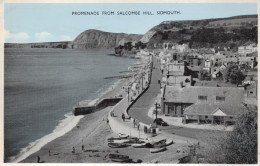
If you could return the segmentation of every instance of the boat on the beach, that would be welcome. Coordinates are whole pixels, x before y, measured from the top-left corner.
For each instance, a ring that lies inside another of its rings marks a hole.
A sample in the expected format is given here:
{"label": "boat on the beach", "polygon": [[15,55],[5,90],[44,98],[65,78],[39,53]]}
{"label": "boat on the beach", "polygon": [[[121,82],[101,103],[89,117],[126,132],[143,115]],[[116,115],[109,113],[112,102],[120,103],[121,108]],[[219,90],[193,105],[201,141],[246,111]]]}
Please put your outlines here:
{"label": "boat on the beach", "polygon": [[166,144],[165,146],[169,146],[169,145],[173,144],[173,140],[168,140],[167,139]]}
{"label": "boat on the beach", "polygon": [[109,154],[109,157],[112,161],[117,162],[125,162],[129,163],[133,161],[131,160],[133,159],[129,158],[130,157],[126,155],[114,154]]}
{"label": "boat on the beach", "polygon": [[129,137],[129,135],[120,133],[118,134],[120,138],[125,138]]}
{"label": "boat on the beach", "polygon": [[107,139],[109,141],[107,142],[112,142],[116,140],[127,140],[129,141],[132,140],[130,141],[134,140],[138,140],[138,138],[136,137],[131,137],[127,136],[129,137],[111,137]]}
{"label": "boat on the beach", "polygon": [[128,144],[124,143],[108,143],[108,146],[112,148],[121,148],[129,146]]}
{"label": "boat on the beach", "polygon": [[161,152],[166,150],[166,147],[162,147],[160,148],[154,148],[150,149],[151,154],[152,153],[156,153]]}
{"label": "boat on the beach", "polygon": [[167,146],[166,145],[166,139],[161,140],[156,142],[154,141],[148,143],[151,144],[152,147],[155,148],[159,148]]}
{"label": "boat on the beach", "polygon": [[130,145],[135,148],[145,148],[147,143],[139,143],[135,144]]}

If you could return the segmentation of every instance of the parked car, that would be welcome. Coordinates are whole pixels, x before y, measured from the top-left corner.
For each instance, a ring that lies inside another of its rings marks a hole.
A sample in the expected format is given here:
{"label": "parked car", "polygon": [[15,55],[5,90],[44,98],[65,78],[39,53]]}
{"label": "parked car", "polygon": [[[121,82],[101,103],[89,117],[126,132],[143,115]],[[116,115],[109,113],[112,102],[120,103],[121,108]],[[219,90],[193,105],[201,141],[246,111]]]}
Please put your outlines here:
{"label": "parked car", "polygon": [[154,120],[154,124],[155,123],[158,125],[164,126],[168,126],[169,125],[165,122],[164,122],[162,118],[158,118]]}

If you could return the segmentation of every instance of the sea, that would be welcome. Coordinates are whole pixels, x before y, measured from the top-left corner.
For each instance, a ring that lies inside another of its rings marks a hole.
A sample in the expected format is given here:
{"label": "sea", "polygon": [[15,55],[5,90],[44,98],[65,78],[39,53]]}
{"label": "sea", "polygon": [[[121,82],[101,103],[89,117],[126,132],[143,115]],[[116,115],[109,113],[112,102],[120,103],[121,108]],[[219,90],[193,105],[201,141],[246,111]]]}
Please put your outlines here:
{"label": "sea", "polygon": [[[36,147],[39,149],[45,143],[66,132],[76,125],[81,118],[73,116],[72,111],[73,106],[78,102],[84,100],[94,100],[99,96],[118,80],[116,79],[103,79],[106,77],[124,75],[128,73],[121,71],[127,71],[129,66],[133,65],[138,60],[123,57],[111,56],[107,54],[113,54],[115,50],[105,49],[77,50],[71,49],[38,48],[5,48],[4,53],[4,158],[5,162],[19,161],[19,158]],[[58,134],[54,133],[61,132]]]}

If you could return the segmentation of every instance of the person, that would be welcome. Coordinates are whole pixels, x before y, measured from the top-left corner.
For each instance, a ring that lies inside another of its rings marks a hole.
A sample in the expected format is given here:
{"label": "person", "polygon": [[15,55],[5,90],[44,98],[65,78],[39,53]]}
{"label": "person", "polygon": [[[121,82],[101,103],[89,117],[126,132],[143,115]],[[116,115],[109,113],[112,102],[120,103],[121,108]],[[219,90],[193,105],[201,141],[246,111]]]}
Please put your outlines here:
{"label": "person", "polygon": [[84,145],[82,145],[82,152],[84,149]]}
{"label": "person", "polygon": [[122,113],[122,117],[123,121],[125,121],[125,117],[124,113]]}
{"label": "person", "polygon": [[51,151],[49,149],[48,154],[49,152],[49,156],[51,156]]}
{"label": "person", "polygon": [[133,123],[135,129],[136,122],[135,118],[134,120],[133,118]]}
{"label": "person", "polygon": [[140,128],[140,123],[138,122],[137,127],[138,131]]}
{"label": "person", "polygon": [[72,153],[75,153],[75,147],[73,147]]}
{"label": "person", "polygon": [[37,163],[40,163],[40,158],[41,157],[37,156]]}

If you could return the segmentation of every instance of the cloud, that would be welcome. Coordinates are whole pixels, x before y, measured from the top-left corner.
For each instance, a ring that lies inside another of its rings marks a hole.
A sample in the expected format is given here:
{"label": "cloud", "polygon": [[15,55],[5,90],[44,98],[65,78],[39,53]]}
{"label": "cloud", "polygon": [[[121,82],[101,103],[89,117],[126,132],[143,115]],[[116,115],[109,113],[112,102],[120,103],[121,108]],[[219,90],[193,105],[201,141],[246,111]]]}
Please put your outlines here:
{"label": "cloud", "polygon": [[72,41],[74,39],[71,37],[66,35],[62,35],[61,37],[61,41]]}
{"label": "cloud", "polygon": [[29,42],[27,41],[31,38],[30,37],[27,33],[24,32],[12,33],[6,30],[4,30],[4,32],[5,42],[20,43]]}
{"label": "cloud", "polygon": [[47,32],[38,32],[40,33],[35,33],[34,35],[37,39],[42,40],[48,39],[48,38],[52,37],[51,33]]}

